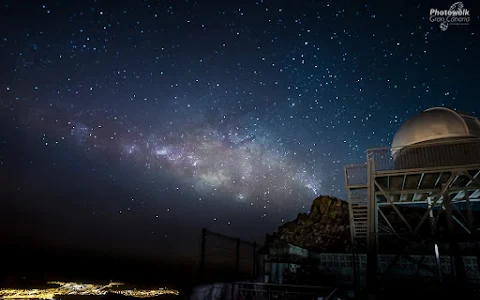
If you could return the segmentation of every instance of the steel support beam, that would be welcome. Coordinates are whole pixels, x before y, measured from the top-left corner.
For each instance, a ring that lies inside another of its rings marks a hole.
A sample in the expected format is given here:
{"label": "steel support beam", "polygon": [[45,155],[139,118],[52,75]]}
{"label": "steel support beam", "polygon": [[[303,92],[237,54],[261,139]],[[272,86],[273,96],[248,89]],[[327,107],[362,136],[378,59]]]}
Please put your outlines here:
{"label": "steel support beam", "polygon": [[456,175],[452,173],[450,177],[447,181],[447,183],[443,184],[441,192],[439,196],[437,197],[436,198],[431,205],[430,205],[420,221],[417,225],[414,231],[414,234],[417,234],[421,226],[425,221],[428,217],[430,212],[437,203],[447,192],[449,186],[454,180],[455,176]]}
{"label": "steel support beam", "polygon": [[374,295],[376,290],[377,271],[377,267],[376,238],[376,234],[375,219],[374,217],[376,208],[377,208],[376,202],[375,187],[375,165],[374,160],[371,154],[367,152],[367,162],[368,184],[368,215],[367,220],[368,220],[367,243],[367,290],[369,294]]}
{"label": "steel support beam", "polygon": [[[441,266],[439,254],[438,246],[436,242],[434,241],[435,262],[437,267],[438,277],[441,281],[442,275]],[[433,215],[433,211],[432,208],[429,212],[430,225],[431,229],[431,237],[435,237],[437,233],[437,221]],[[430,197],[427,197],[428,205],[430,207],[432,203]],[[439,216],[439,212],[438,215],[436,216]]]}
{"label": "steel support beam", "polygon": [[454,278],[458,280],[460,283],[464,283],[466,280],[466,274],[464,265],[463,258],[460,253],[460,250],[456,238],[454,231],[454,225],[453,220],[454,222],[452,207],[448,190],[448,187],[445,183],[445,191],[443,195],[444,199],[444,204],[446,213],[449,238],[450,242],[450,254],[452,257],[453,268],[452,269],[454,273]]}
{"label": "steel support beam", "polygon": [[[439,193],[441,192],[441,188],[421,189],[412,189],[404,190],[392,189],[392,188],[388,190],[389,195],[414,194],[424,194],[435,193]],[[478,190],[480,189],[480,185],[471,185],[467,187],[462,187],[454,188],[449,189],[449,193],[461,192],[465,190],[465,188],[466,188],[471,191],[472,190]]]}
{"label": "steel support beam", "polygon": [[[412,205],[427,204],[427,201],[425,200],[421,200],[423,201],[417,201],[393,202],[395,205],[400,206],[408,206]],[[380,207],[386,206],[390,206],[391,204],[387,202],[380,202],[376,204]]]}
{"label": "steel support beam", "polygon": [[465,185],[468,186],[472,183],[474,183],[478,185],[480,185],[480,180],[479,175],[480,177],[480,171],[479,171],[473,176],[472,176],[467,172],[469,171],[464,171],[463,174],[471,180]]}
{"label": "steel support beam", "polygon": [[464,195],[465,187],[463,191],[459,191],[454,198],[451,199],[451,200],[453,204],[456,200],[464,198]]}
{"label": "steel support beam", "polygon": [[[429,216],[431,228],[431,232],[432,236],[435,236],[436,232],[436,222],[433,214],[433,210],[430,210],[429,212]],[[427,198],[429,208],[431,206],[432,202],[430,197]],[[416,227],[416,231],[418,230]]]}
{"label": "steel support beam", "polygon": [[466,190],[464,191],[464,195],[467,211],[467,217],[469,228],[472,230],[474,230],[473,226],[474,226],[473,212],[472,211],[469,192],[470,191]]}
{"label": "steel support beam", "polygon": [[379,248],[379,238],[378,234],[379,230],[378,229],[379,223],[378,212],[379,210],[377,205],[375,205],[375,211],[374,215],[375,219],[375,224],[376,230],[375,228],[376,235],[375,237],[376,239],[375,243],[376,247],[376,251],[378,254]]}
{"label": "steel support beam", "polygon": [[470,195],[470,199],[472,200],[480,197],[480,189],[477,190]]}
{"label": "steel support beam", "polygon": [[394,233],[396,233],[396,231],[391,224],[388,219],[382,211],[380,207],[377,207],[378,211],[383,218],[386,222],[388,226],[392,231]]}
{"label": "steel support beam", "polygon": [[[480,272],[480,255],[478,238],[476,232],[475,234],[474,221],[473,213],[472,211],[470,195],[468,190],[464,190],[464,195],[467,211],[467,218],[469,227],[474,233],[472,236],[477,259],[477,267]],[[477,177],[480,173],[480,170],[479,172],[473,177]],[[478,189],[477,191],[472,194],[472,195],[478,192]]]}
{"label": "steel support beam", "polygon": [[412,227],[410,225],[403,215],[398,209],[396,205],[391,201],[389,196],[376,180],[377,179],[374,179],[374,183],[375,185],[380,191],[387,200],[392,206],[395,211],[399,216],[404,223],[405,223],[411,233],[413,231]]}
{"label": "steel support beam", "polygon": [[[452,216],[452,209],[450,205],[449,204],[449,199],[447,198],[444,202],[445,209],[446,215],[446,220],[450,242],[450,252],[452,268],[451,269],[453,277],[456,278],[457,273],[456,270],[456,262],[453,244],[454,243],[450,240],[453,238],[453,234],[454,226]],[[445,192],[443,196],[448,198],[448,193]]]}
{"label": "steel support beam", "polygon": [[435,223],[438,224],[439,220],[439,218],[442,212],[443,212],[441,208],[437,213],[436,217],[435,218]]}
{"label": "steel support beam", "polygon": [[[349,189],[347,189],[348,197],[348,202],[349,216],[350,228],[351,240],[352,246],[355,246],[354,230],[354,226],[353,213],[351,199],[351,190]],[[347,179],[347,176],[346,177]]]}
{"label": "steel support beam", "polygon": [[[464,215],[460,209],[450,200],[450,202],[454,211],[456,211],[461,218],[467,226],[468,228],[468,223],[469,223],[467,218]],[[462,224],[463,226],[463,223]]]}
{"label": "steel support beam", "polygon": [[[420,190],[420,187],[422,182],[425,175],[425,173],[422,173],[420,179],[419,177],[419,181],[417,185],[417,190]],[[418,192],[416,192],[413,194],[412,201],[415,201],[416,195],[417,197]]]}
{"label": "steel support beam", "polygon": [[452,215],[453,220],[469,234],[473,234],[472,233],[459,219]]}
{"label": "steel support beam", "polygon": [[[478,198],[476,198],[472,199],[470,195],[469,203],[470,201],[470,204],[476,202],[480,202],[480,199]],[[462,199],[458,200],[452,201],[452,203],[462,203],[467,201],[465,199]]]}
{"label": "steel support beam", "polygon": [[442,197],[438,196],[437,196],[434,201],[429,204],[428,205],[427,211],[426,211],[417,225],[414,231],[414,234],[417,234],[419,230],[428,217],[429,217],[430,213],[437,203]]}
{"label": "steel support beam", "polygon": [[439,183],[441,178],[442,178],[444,172],[440,172],[440,173],[436,180],[434,184],[434,187],[437,187]]}
{"label": "steel support beam", "polygon": [[[384,230],[383,231],[386,233],[390,235],[393,235],[394,234],[393,230],[392,232],[390,227],[389,229],[389,227],[379,223],[378,225],[378,229]],[[380,230],[379,231],[377,234],[378,237],[380,234]]]}

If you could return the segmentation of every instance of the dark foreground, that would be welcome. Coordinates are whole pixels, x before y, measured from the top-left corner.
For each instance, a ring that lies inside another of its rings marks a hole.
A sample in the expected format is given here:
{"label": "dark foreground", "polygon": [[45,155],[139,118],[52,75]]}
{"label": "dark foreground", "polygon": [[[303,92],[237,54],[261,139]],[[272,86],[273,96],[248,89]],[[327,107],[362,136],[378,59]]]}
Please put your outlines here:
{"label": "dark foreground", "polygon": [[[178,290],[183,297],[189,294],[197,279],[198,269],[195,259],[191,261],[159,260],[115,256],[98,253],[87,253],[77,252],[71,249],[65,249],[57,248],[48,250],[39,246],[29,246],[9,244],[2,247],[2,269],[0,273],[0,287],[17,288],[44,288],[48,281],[57,281],[105,284],[111,281],[122,282],[140,289],[145,289],[165,287]],[[163,300],[171,297],[162,295]],[[109,294],[108,299],[117,296]]]}
{"label": "dark foreground", "polygon": [[[164,300],[183,299],[188,299],[194,287],[199,284],[198,277],[198,266],[196,261],[168,261],[122,257],[113,257],[108,255],[79,253],[66,249],[44,250],[34,247],[17,247],[12,244],[7,247],[2,247],[3,251],[2,273],[0,273],[1,287],[18,288],[43,288],[48,281],[73,281],[85,283],[107,283],[111,281],[125,282],[129,285],[142,289],[164,287],[179,290],[180,296],[162,295],[156,298]],[[391,279],[383,285],[382,290],[376,294],[376,299],[403,300],[428,299],[480,299],[469,287],[445,282],[429,282],[418,279],[408,279],[397,280]],[[112,294],[108,294],[104,296],[62,296],[62,300],[86,300],[87,298],[101,300],[110,300],[135,298]],[[223,273],[221,278],[211,279],[210,282],[228,282],[233,279]],[[367,299],[368,295],[359,291],[354,298],[359,299]],[[342,299],[348,299],[346,291],[339,290]],[[203,299],[209,299],[207,294]]]}

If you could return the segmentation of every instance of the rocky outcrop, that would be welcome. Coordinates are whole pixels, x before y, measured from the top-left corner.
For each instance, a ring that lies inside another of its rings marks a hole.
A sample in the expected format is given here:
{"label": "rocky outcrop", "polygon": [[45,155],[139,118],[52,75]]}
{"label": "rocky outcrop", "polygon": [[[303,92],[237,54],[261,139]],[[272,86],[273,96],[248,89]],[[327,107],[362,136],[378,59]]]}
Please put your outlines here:
{"label": "rocky outcrop", "polygon": [[287,243],[316,252],[349,252],[351,248],[348,205],[345,201],[329,196],[319,196],[313,202],[309,214],[300,213],[295,220],[284,224],[279,227],[277,232],[270,236],[268,242],[271,246],[275,244]]}

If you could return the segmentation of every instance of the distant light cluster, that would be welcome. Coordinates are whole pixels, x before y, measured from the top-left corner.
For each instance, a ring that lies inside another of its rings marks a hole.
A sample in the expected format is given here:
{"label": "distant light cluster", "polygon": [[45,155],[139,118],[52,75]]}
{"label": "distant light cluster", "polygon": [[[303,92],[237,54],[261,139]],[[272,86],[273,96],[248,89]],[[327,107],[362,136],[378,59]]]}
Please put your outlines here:
{"label": "distant light cluster", "polygon": [[59,285],[59,287],[42,289],[0,289],[0,297],[3,299],[52,299],[56,296],[74,295],[81,296],[99,296],[104,295],[109,292],[139,298],[145,298],[154,297],[167,294],[178,295],[178,291],[170,289],[164,288],[153,290],[118,290],[113,288],[124,284],[122,283],[112,282],[107,285],[102,285],[88,284],[69,282],[49,282],[49,284],[54,284]]}

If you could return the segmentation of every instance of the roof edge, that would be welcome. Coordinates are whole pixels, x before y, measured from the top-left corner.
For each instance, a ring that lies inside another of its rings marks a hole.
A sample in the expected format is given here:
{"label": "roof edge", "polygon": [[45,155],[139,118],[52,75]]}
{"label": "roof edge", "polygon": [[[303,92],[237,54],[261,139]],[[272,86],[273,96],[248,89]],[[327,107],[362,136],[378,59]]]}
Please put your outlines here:
{"label": "roof edge", "polygon": [[446,107],[433,107],[431,108],[423,110],[422,113],[424,112],[436,110],[442,110],[447,111],[452,113],[460,120],[463,125],[464,128],[468,135],[469,136],[471,135],[470,130],[468,126],[465,121],[464,117],[461,115],[464,115],[470,117],[469,115],[461,113],[458,112],[453,109]]}

